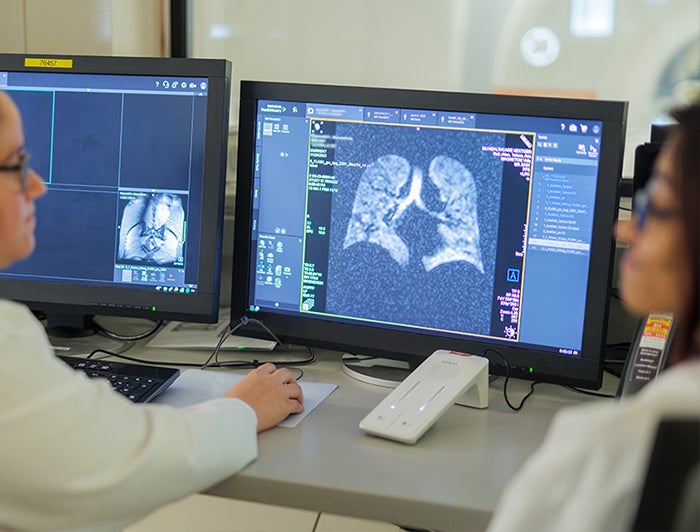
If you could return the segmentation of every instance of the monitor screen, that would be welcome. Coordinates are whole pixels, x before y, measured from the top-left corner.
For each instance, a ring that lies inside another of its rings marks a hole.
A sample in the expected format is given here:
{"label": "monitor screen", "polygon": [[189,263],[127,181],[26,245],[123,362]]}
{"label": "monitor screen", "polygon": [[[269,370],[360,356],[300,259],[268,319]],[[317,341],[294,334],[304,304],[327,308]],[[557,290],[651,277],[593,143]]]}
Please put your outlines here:
{"label": "monitor screen", "polygon": [[231,65],[225,60],[101,57],[42,57],[0,54],[0,89],[8,93],[21,111],[31,166],[44,180],[49,191],[37,201],[36,249],[30,257],[0,272],[0,296],[23,302],[48,315],[50,324],[79,326],[86,316],[100,314],[212,322],[218,317],[224,195]]}
{"label": "monitor screen", "polygon": [[[258,318],[284,341],[419,362],[439,348],[476,354],[495,349],[508,361],[511,376],[599,388],[614,244],[612,232],[616,216],[627,108],[626,103],[548,98],[258,82],[242,82],[241,90],[232,302],[232,318]],[[490,357],[494,373],[504,369],[498,357]],[[239,333],[259,334],[246,326]]]}

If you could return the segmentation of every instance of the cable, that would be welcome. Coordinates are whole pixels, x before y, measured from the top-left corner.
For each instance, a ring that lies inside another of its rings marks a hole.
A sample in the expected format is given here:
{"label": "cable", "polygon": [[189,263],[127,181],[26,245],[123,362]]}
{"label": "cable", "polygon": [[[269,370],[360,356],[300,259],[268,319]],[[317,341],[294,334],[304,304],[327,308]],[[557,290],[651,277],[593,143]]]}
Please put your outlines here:
{"label": "cable", "polygon": [[[288,347],[284,345],[281,341],[262,321],[255,319],[249,319],[245,315],[240,318],[240,322],[236,326],[232,327],[228,326],[221,334],[221,336],[209,358],[199,368],[204,369],[211,367],[219,367],[224,368],[228,367],[241,368],[256,368],[264,363],[256,359],[252,361],[231,361],[225,362],[219,361],[219,355],[221,347],[227,338],[240,328],[250,323],[255,323],[264,329],[275,341],[283,350],[288,351]],[[309,357],[300,360],[284,362],[275,362],[276,367],[291,367],[311,364],[316,361],[316,357],[311,347],[305,346],[309,353]],[[303,376],[303,371],[295,368],[298,372],[299,370]]]}
{"label": "cable", "polygon": [[97,353],[103,353],[107,356],[131,361],[148,365],[168,366],[172,366],[176,365],[190,367],[200,367],[202,364],[169,361],[160,361],[143,359],[124,355],[120,353],[116,353],[102,349],[96,349],[89,354],[86,358],[90,358]]}
{"label": "cable", "polygon": [[492,348],[487,348],[477,355],[488,359],[487,354],[488,352],[492,352],[498,355],[503,360],[505,368],[505,379],[503,389],[503,393],[505,402],[512,410],[517,411],[522,409],[526,400],[534,393],[535,387],[539,382],[534,380],[530,385],[530,390],[522,399],[518,406],[513,406],[510,401],[507,394],[507,387],[510,377],[510,367],[507,360],[500,351]]}
{"label": "cable", "polygon": [[[204,369],[213,367],[245,369],[254,369],[264,364],[266,362],[255,359],[251,361],[244,360],[230,361],[219,361],[218,357],[221,347],[226,339],[236,330],[248,322],[254,322],[263,327],[286,352],[289,348],[281,343],[277,337],[259,320],[248,320],[247,318],[242,320],[237,326],[231,329],[230,327],[222,333],[220,338],[214,351],[204,363],[191,363],[179,361],[165,361],[145,359],[127,356],[122,354],[133,346],[133,344],[128,345],[128,347],[118,353],[102,349],[96,349],[89,354],[86,358],[90,359],[95,355],[99,353],[104,353],[105,355],[148,365],[193,367]],[[300,380],[304,374],[303,370],[294,366],[313,364],[317,359],[311,348],[307,346],[309,357],[300,360],[285,362],[275,362],[276,367],[285,367],[297,372],[296,380]],[[211,362],[213,357],[215,362]]]}
{"label": "cable", "polygon": [[605,365],[609,364],[614,365],[624,365],[626,362],[626,360],[607,359],[603,361]]}
{"label": "cable", "polygon": [[362,362],[370,360],[381,359],[382,357],[375,356],[369,355],[358,355],[354,353],[346,352],[342,356],[341,360],[345,362]]}
{"label": "cable", "polygon": [[606,344],[606,349],[628,350],[631,344],[631,342],[620,342],[616,343]]}
{"label": "cable", "polygon": [[134,344],[129,342],[121,351],[117,352],[110,351],[98,348],[90,352],[85,358],[88,359],[92,359],[92,357],[98,353],[103,353],[109,356],[120,358],[130,359],[131,358],[122,354],[126,352],[132,348]]}
{"label": "cable", "polygon": [[[247,324],[249,321],[246,316],[242,316],[239,323],[235,327],[228,326],[222,331],[218,342],[209,358],[201,365],[202,369],[208,368],[213,357],[215,364],[219,364],[218,357],[221,348],[226,339],[230,336],[237,330]],[[271,334],[277,343],[281,344],[274,334]]]}
{"label": "cable", "polygon": [[155,322],[155,326],[151,329],[143,333],[140,333],[136,335],[121,335],[105,328],[94,319],[93,318],[92,322],[96,330],[97,330],[102,334],[113,339],[124,341],[133,341],[143,339],[153,334],[160,328],[164,321],[160,320]]}
{"label": "cable", "polygon": [[270,334],[277,344],[281,346],[284,350],[288,350],[276,335],[259,320],[253,319],[254,320],[248,319],[245,315],[240,318],[240,321],[235,327],[228,326],[221,332],[219,340],[212,353],[202,366],[203,369],[210,365],[210,361],[214,358],[216,364],[219,364],[218,355],[223,344],[227,338],[240,328],[252,322],[261,326]]}
{"label": "cable", "polygon": [[565,386],[565,388],[579,393],[596,397],[607,398],[615,398],[615,396],[614,395],[604,394],[587,390],[586,390],[571,386]]}
{"label": "cable", "polygon": [[[179,361],[160,361],[133,357],[120,354],[124,352],[117,353],[102,349],[96,349],[85,358],[90,359],[97,353],[103,353],[107,356],[122,359],[147,365],[168,366],[178,366],[199,368],[204,369],[201,363],[191,363]],[[229,367],[241,369],[254,369],[265,363],[257,360],[251,361],[234,361],[221,363],[218,365],[210,365],[206,367]],[[291,370],[298,372],[298,375],[295,377],[298,382],[303,377],[304,373],[302,369],[295,367],[300,362],[293,362],[289,363],[274,363],[278,367],[286,367]],[[312,363],[301,361],[302,365]]]}

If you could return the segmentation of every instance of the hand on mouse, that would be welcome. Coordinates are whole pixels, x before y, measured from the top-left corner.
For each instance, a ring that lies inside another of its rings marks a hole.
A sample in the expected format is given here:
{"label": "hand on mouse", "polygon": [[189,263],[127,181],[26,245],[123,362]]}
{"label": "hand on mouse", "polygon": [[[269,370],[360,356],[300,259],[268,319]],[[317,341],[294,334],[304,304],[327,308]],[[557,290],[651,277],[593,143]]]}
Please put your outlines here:
{"label": "hand on mouse", "polygon": [[303,393],[291,371],[285,368],[277,368],[273,363],[265,363],[251,372],[243,379],[235,384],[225,392],[224,396],[241,399],[254,409],[258,419],[257,431],[261,432],[275,426],[290,414],[303,412]]}

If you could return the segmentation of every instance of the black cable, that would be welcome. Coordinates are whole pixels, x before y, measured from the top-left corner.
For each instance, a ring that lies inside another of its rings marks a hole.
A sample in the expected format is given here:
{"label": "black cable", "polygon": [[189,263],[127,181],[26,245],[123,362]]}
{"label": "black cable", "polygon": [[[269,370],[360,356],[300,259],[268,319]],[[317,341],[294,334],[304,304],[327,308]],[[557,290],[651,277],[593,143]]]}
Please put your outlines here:
{"label": "black cable", "polygon": [[249,323],[256,323],[265,329],[275,341],[279,345],[286,351],[286,347],[272,331],[259,320],[253,319],[249,319],[244,314],[240,319],[238,324],[234,327],[228,326],[221,332],[219,340],[212,353],[202,366],[203,369],[209,366],[212,359],[213,358],[218,365],[218,356],[221,348],[226,339],[234,333],[235,331]]}
{"label": "black cable", "polygon": [[[160,361],[133,357],[113,352],[102,349],[95,349],[85,358],[90,359],[97,353],[103,353],[108,356],[148,365],[163,366],[178,366],[202,368],[202,363],[190,363],[178,361]],[[232,361],[229,363],[223,363],[219,365],[210,365],[207,367],[228,367],[240,369],[254,369],[265,363],[257,360],[251,361]],[[304,373],[300,368],[294,367],[290,367],[298,363],[274,363],[278,367],[288,367],[288,369],[297,371],[299,374],[295,377],[297,381],[303,377]]]}
{"label": "black cable", "polygon": [[122,354],[128,351],[133,347],[134,343],[128,343],[125,348],[118,352],[114,352],[105,350],[99,348],[92,351],[84,358],[91,359],[95,354],[100,353],[104,353],[109,356],[120,357],[124,356]]}
{"label": "black cable", "polygon": [[190,367],[200,367],[201,364],[167,361],[159,361],[144,359],[123,355],[123,352],[117,353],[102,349],[94,349],[86,358],[91,359],[96,353],[103,353],[108,356],[118,358],[148,365],[169,366],[177,365]]}
{"label": "black cable", "polygon": [[629,351],[631,344],[630,342],[618,342],[620,343],[606,344],[605,349],[605,354],[603,361],[604,371],[616,377],[621,378],[623,367],[627,360]]}
{"label": "black cable", "polygon": [[606,349],[622,349],[626,350],[630,348],[631,343],[629,342],[620,342],[616,343],[606,344]]}
{"label": "black cable", "polygon": [[610,294],[613,298],[619,301],[624,304],[625,302],[623,298],[615,291],[611,291]]}
{"label": "black cable", "polygon": [[[252,361],[216,361],[204,365],[200,364],[198,365],[201,369],[214,368],[256,368],[266,363],[268,361],[261,361],[257,359],[253,359]],[[273,362],[276,367],[292,367],[312,364],[317,360],[311,348],[306,346],[307,351],[310,353],[309,357],[301,360]]]}
{"label": "black cable", "polygon": [[513,406],[510,401],[507,394],[507,387],[510,377],[510,367],[507,360],[501,352],[492,348],[487,348],[477,355],[488,359],[487,354],[489,352],[493,352],[501,358],[505,367],[505,379],[503,389],[503,393],[505,402],[512,410],[517,411],[522,409],[526,400],[534,393],[535,386],[540,382],[536,381],[532,381],[530,385],[530,390],[522,399],[518,406]]}
{"label": "black cable", "polygon": [[93,318],[92,322],[96,330],[98,330],[102,334],[110,338],[123,341],[134,341],[146,338],[156,332],[160,328],[164,321],[160,320],[156,321],[154,327],[147,331],[136,335],[121,335],[105,328],[94,319]]}
{"label": "black cable", "polygon": [[[204,369],[212,367],[242,369],[254,369],[266,363],[255,359],[251,361],[242,360],[232,361],[219,361],[218,356],[224,341],[239,328],[251,322],[257,324],[265,329],[275,340],[280,347],[285,351],[289,350],[270,329],[265,326],[261,321],[248,318],[244,316],[239,324],[232,328],[230,326],[222,332],[219,340],[213,352],[204,363],[190,363],[178,361],[161,361],[144,359],[126,356],[121,354],[129,349],[131,345],[119,353],[112,352],[102,349],[96,349],[87,356],[88,360],[98,353],[103,353],[110,356],[148,365],[193,367]],[[299,380],[304,376],[304,371],[294,366],[313,364],[317,359],[311,348],[307,346],[309,357],[300,360],[284,362],[275,362],[276,367],[286,367],[299,373],[295,379]],[[159,327],[162,322],[159,322],[155,328]],[[143,338],[140,334],[137,339]]]}
{"label": "black cable", "polygon": [[626,362],[626,360],[611,359],[605,359],[604,362],[604,364],[625,364]]}
{"label": "black cable", "polygon": [[362,362],[377,359],[381,359],[382,357],[375,356],[369,355],[359,355],[352,353],[346,352],[342,357],[342,361],[349,362]]}
{"label": "black cable", "polygon": [[[252,361],[229,361],[225,362],[219,361],[219,355],[222,346],[226,339],[232,335],[238,329],[250,323],[255,323],[264,329],[284,351],[290,350],[262,321],[255,319],[249,319],[245,315],[240,318],[240,322],[234,327],[229,326],[222,332],[219,340],[212,353],[204,364],[198,365],[202,370],[210,367],[229,368],[256,368],[265,363],[255,359]],[[300,372],[299,379],[303,376],[303,371],[296,367],[297,366],[313,364],[317,359],[310,346],[305,346],[309,353],[309,357],[299,360],[283,362],[275,362],[275,366],[290,368]],[[240,350],[248,350],[244,348]]]}
{"label": "black cable", "polygon": [[571,386],[566,386],[564,387],[575,392],[596,397],[607,398],[615,398],[615,396],[614,395],[604,394],[592,391],[586,390]]}
{"label": "black cable", "polygon": [[[230,336],[237,330],[247,324],[249,321],[246,316],[240,317],[240,322],[235,326],[231,328],[230,324],[221,332],[219,340],[210,356],[201,367],[204,369],[210,366],[210,362],[213,358],[215,362],[213,363],[219,365],[218,356],[221,348],[226,339]],[[271,333],[276,342],[281,345],[281,344],[275,335]],[[256,320],[256,322],[261,323]]]}

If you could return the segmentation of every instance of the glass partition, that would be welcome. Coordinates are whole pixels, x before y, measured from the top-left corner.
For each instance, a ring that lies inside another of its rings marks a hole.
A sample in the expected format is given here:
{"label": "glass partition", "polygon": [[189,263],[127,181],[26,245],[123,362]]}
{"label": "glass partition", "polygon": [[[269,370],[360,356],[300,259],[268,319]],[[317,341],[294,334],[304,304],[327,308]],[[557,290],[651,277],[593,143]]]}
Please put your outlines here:
{"label": "glass partition", "polygon": [[190,2],[190,54],[195,57],[224,57],[233,61],[231,125],[237,127],[238,92],[240,79],[514,94],[541,95],[630,101],[630,109],[623,176],[632,177],[634,146],[648,140],[651,123],[665,121],[668,109],[698,91],[700,84],[700,3],[696,0],[449,0],[434,2],[426,0],[294,0],[211,0]]}

